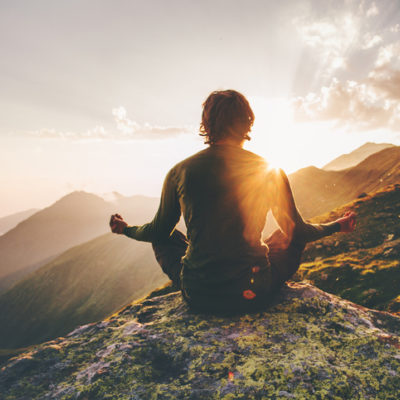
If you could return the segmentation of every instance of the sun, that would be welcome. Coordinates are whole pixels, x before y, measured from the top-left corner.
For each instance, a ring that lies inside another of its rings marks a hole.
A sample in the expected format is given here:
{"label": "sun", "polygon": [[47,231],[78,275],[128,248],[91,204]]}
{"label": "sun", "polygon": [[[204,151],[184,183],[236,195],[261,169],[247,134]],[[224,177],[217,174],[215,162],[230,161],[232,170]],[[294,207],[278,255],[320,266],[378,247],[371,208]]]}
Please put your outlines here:
{"label": "sun", "polygon": [[282,168],[286,173],[290,173],[306,165],[310,165],[310,160],[306,159],[312,145],[310,138],[314,128],[303,124],[296,124],[293,117],[293,112],[289,100],[276,98],[271,99],[260,97],[250,97],[249,100],[252,108],[255,114],[255,122],[252,131],[250,135],[252,139],[246,147],[250,150],[264,157],[271,166],[277,168]]}

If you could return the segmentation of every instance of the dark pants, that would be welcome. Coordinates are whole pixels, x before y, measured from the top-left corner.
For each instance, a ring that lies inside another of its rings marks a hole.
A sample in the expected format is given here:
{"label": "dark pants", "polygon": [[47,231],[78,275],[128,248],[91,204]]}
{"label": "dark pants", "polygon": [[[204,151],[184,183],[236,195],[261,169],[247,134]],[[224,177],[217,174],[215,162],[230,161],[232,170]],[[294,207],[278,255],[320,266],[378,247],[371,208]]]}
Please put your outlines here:
{"label": "dark pants", "polygon": [[153,248],[156,258],[162,269],[182,292],[185,299],[193,309],[205,312],[220,313],[225,313],[256,310],[270,301],[286,280],[290,279],[299,267],[302,253],[307,242],[306,232],[298,232],[290,242],[280,230],[276,231],[264,241],[269,247],[269,265],[265,267],[250,265],[243,275],[233,282],[217,289],[214,293],[207,291],[195,293],[186,291],[184,286],[181,286],[180,275],[182,268],[181,259],[185,253],[188,243],[186,236],[176,229],[167,242],[159,243],[153,243]]}

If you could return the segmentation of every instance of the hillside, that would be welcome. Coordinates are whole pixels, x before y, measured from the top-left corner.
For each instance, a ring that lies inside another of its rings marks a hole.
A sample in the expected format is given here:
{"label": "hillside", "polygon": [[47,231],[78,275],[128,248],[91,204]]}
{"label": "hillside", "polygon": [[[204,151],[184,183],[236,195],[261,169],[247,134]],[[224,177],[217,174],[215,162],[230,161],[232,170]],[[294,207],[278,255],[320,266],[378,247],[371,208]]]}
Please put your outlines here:
{"label": "hillside", "polygon": [[393,312],[400,312],[400,185],[393,185],[362,197],[337,209],[330,213],[314,219],[315,222],[325,222],[336,218],[341,215],[347,210],[353,210],[357,215],[357,225],[355,231],[349,234],[336,234],[308,245],[303,256],[303,263],[297,275],[299,280],[307,279],[321,289],[366,306]]}
{"label": "hillside", "polygon": [[336,158],[324,166],[322,169],[327,170],[335,171],[349,168],[354,166],[358,164],[371,155],[387,148],[394,147],[394,144],[382,143],[374,143],[368,142],[351,152],[340,156]]}
{"label": "hillside", "polygon": [[57,201],[52,205],[34,214],[0,237],[0,292],[4,291],[30,272],[40,267],[62,252],[73,246],[87,241],[109,231],[108,223],[111,213],[118,212],[125,216],[128,221],[134,221],[139,224],[146,222],[152,217],[158,205],[158,199],[139,196],[123,198],[120,203],[112,203],[104,201],[101,197],[85,192],[74,192]]}
{"label": "hillside", "polygon": [[289,178],[297,205],[302,214],[306,218],[310,218],[327,212],[348,202],[353,200],[363,193],[371,192],[392,184],[400,183],[400,147],[391,147],[374,154],[368,157],[356,166],[342,171],[327,171],[313,167],[304,168],[290,175]]}
{"label": "hillside", "polygon": [[321,399],[396,399],[398,394],[400,362],[400,319],[390,314],[367,309],[323,292],[308,284],[291,284],[284,289],[274,305],[257,314],[231,317],[217,317],[191,313],[178,293],[148,299],[129,306],[105,321],[77,328],[67,336],[44,344],[9,361],[0,371],[0,385],[4,399],[117,399],[279,399],[295,398],[312,400]]}
{"label": "hillside", "polygon": [[39,210],[40,209],[36,209],[32,208],[32,209],[25,210],[20,212],[14,213],[0,218],[0,236],[4,234],[8,231],[13,228],[19,223],[24,220],[28,218]]}
{"label": "hillside", "polygon": [[12,288],[0,296],[0,348],[16,348],[42,342],[67,333],[78,325],[102,319],[131,301],[144,295],[167,280],[157,263],[150,244],[135,241],[124,236],[108,233],[93,240],[70,249],[19,282]]}

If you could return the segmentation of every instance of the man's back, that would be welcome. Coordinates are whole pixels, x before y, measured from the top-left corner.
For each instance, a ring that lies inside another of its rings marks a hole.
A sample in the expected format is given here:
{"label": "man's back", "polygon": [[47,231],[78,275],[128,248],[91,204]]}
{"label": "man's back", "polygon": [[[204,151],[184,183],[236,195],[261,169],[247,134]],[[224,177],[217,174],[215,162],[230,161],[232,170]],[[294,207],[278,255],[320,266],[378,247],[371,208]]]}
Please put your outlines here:
{"label": "man's back", "polygon": [[270,204],[268,197],[268,179],[271,175],[266,163],[262,158],[237,146],[223,145],[213,145],[178,164],[172,170],[171,177],[174,181],[181,210],[187,227],[188,249],[183,259],[184,275],[188,279],[218,282],[234,278],[253,261],[262,259],[266,262],[267,246],[261,242],[261,236]]}

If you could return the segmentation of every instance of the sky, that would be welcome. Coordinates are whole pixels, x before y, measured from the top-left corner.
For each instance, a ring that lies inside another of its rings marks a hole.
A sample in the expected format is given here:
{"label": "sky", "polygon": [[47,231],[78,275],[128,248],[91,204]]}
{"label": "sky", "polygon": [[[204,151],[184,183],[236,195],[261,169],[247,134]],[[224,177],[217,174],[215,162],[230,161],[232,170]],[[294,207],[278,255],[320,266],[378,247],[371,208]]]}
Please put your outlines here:
{"label": "sky", "polygon": [[400,144],[400,3],[396,0],[365,1],[345,0],[282,0],[278,2],[261,0],[151,0],[147,1],[103,0],[0,0],[0,216],[34,207],[44,208],[71,191],[82,190],[100,194],[117,191],[125,195],[141,194],[159,197],[164,175],[175,163],[204,148],[203,139],[198,136],[202,103],[212,90],[234,89],[243,93],[249,100],[256,118],[246,149],[256,152],[288,173],[309,165],[321,167],[340,154],[349,152],[368,141]]}

